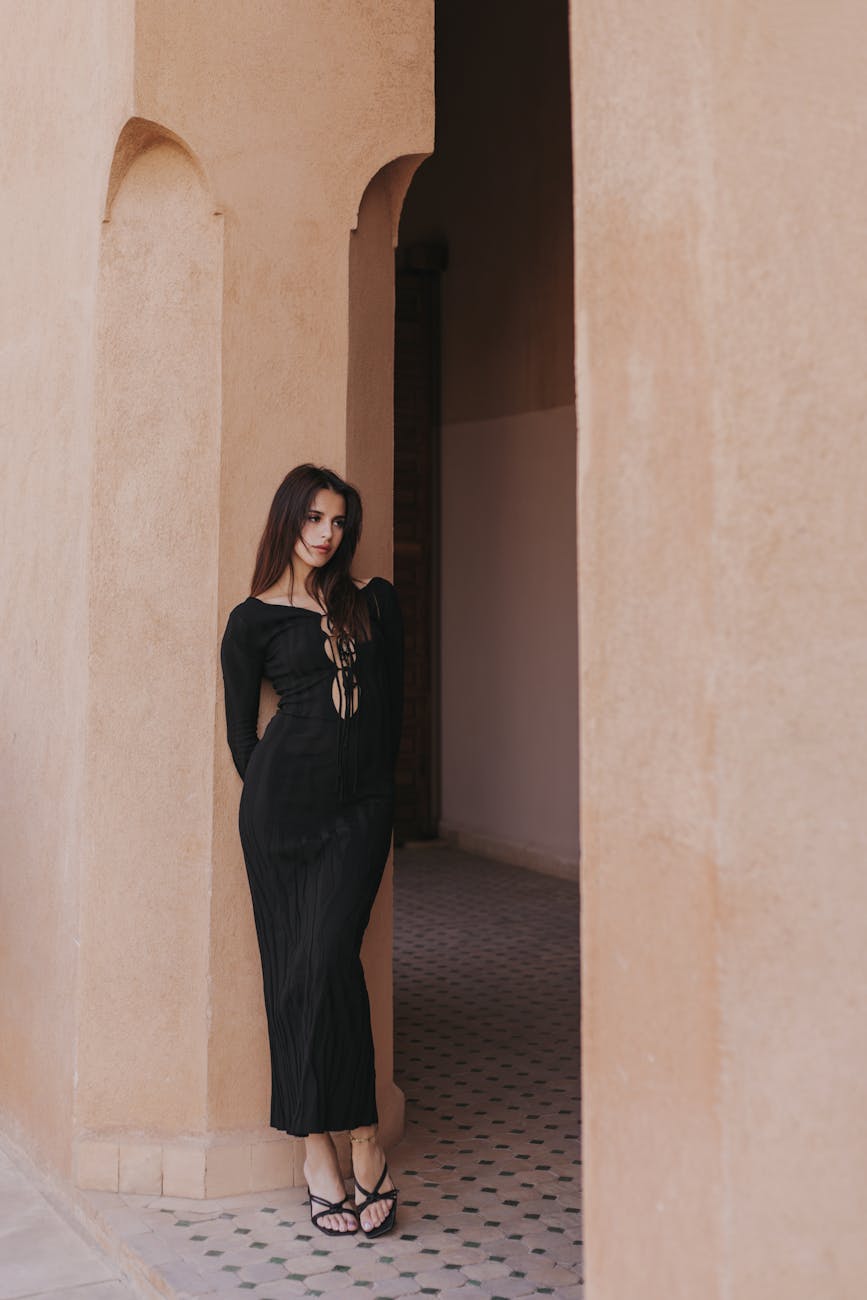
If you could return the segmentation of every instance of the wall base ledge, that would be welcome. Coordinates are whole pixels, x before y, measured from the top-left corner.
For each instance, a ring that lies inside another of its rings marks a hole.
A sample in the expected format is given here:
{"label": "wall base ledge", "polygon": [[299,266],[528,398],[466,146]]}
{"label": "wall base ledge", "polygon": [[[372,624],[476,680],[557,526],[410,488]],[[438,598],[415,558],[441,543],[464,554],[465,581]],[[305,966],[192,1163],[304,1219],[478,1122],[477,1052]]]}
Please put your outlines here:
{"label": "wall base ledge", "polygon": [[[102,1134],[90,1132],[79,1134],[74,1143],[74,1186],[82,1190],[133,1193],[157,1197],[206,1200],[303,1185],[304,1140],[268,1127],[255,1129],[158,1139],[135,1134]],[[386,1150],[396,1144],[403,1137],[405,1102],[404,1094],[392,1081],[378,1089],[379,1133]],[[344,1174],[351,1172],[349,1133],[333,1134]]]}
{"label": "wall base ledge", "polygon": [[579,876],[579,860],[558,856],[550,850],[531,844],[502,840],[488,834],[468,829],[446,821],[440,821],[437,828],[439,837],[449,844],[466,852],[512,865],[522,866],[541,873],[578,881]]}

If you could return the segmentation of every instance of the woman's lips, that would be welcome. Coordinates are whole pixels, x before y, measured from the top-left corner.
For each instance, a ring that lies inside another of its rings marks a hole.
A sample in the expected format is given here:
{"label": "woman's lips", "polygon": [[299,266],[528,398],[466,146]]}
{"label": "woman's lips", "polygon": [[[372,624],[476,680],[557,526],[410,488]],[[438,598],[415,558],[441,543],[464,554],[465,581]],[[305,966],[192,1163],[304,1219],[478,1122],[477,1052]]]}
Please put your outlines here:
{"label": "woman's lips", "polygon": [[331,548],[329,547],[315,546],[313,549],[325,554],[330,553]]}

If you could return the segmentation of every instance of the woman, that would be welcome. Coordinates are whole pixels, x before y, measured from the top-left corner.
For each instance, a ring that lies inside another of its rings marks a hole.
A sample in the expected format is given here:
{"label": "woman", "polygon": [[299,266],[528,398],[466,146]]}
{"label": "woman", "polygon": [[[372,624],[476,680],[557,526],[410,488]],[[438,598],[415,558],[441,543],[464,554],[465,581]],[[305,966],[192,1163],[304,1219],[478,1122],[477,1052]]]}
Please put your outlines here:
{"label": "woman", "polygon": [[[361,533],[362,507],[358,491],[328,469],[304,463],[291,471],[277,489],[258,549],[250,596],[230,611],[221,645],[228,743],[242,782],[239,825],[260,952],[271,1058],[271,1126],[306,1139],[304,1169],[313,1224],[330,1236],[362,1229],[367,1236],[379,1236],[395,1225],[397,1194],[378,1140],[373,1041],[360,947],[389,852],[394,808],[394,778],[403,714],[403,623],[393,584],[383,577],[356,579],[349,572]],[[347,1194],[330,1132],[350,1130],[355,1199]],[[280,701],[260,739],[257,728],[261,677],[272,681]]]}

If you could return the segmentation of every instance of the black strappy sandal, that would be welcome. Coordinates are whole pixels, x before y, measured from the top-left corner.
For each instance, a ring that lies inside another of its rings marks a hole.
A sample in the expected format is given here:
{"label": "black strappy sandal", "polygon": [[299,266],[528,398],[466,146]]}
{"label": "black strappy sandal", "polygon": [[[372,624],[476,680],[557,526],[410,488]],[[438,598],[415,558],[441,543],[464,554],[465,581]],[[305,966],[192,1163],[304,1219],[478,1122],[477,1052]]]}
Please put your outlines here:
{"label": "black strappy sandal", "polygon": [[[311,1222],[321,1232],[327,1235],[336,1236],[354,1235],[357,1229],[339,1229],[327,1227],[317,1221],[328,1214],[346,1213],[354,1215],[360,1226],[359,1214],[354,1203],[347,1206],[345,1202],[353,1200],[349,1192],[339,1201],[332,1203],[312,1193],[308,1184],[307,1189],[311,1213]],[[327,1208],[314,1212],[313,1207],[314,1201]]]}
{"label": "black strappy sandal", "polygon": [[[359,1221],[359,1225],[366,1237],[371,1238],[380,1236],[391,1230],[395,1226],[398,1189],[394,1187],[383,1192],[379,1190],[383,1181],[388,1173],[388,1166],[386,1162],[373,1191],[369,1192],[355,1179],[355,1188],[362,1193],[365,1199],[360,1203],[355,1203],[355,1208]],[[394,1198],[388,1215],[381,1223],[370,1229],[365,1228],[361,1220],[361,1216],[364,1210],[374,1203],[389,1198]]]}

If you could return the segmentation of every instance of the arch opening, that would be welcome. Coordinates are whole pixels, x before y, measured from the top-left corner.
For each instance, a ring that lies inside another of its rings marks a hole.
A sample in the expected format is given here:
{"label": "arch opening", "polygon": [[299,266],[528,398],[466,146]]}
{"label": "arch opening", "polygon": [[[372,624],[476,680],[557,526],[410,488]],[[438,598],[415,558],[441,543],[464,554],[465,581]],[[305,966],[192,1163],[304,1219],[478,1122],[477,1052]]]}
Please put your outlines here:
{"label": "arch opening", "polygon": [[128,120],[119,134],[109,171],[103,220],[110,222],[115,199],[130,169],[138,158],[149,150],[161,145],[173,145],[183,153],[189,165],[200,179],[206,191],[211,197],[211,211],[215,214],[221,214],[221,206],[213,201],[213,190],[203,162],[197,154],[181,136],[159,123],[145,118],[133,117]]}

